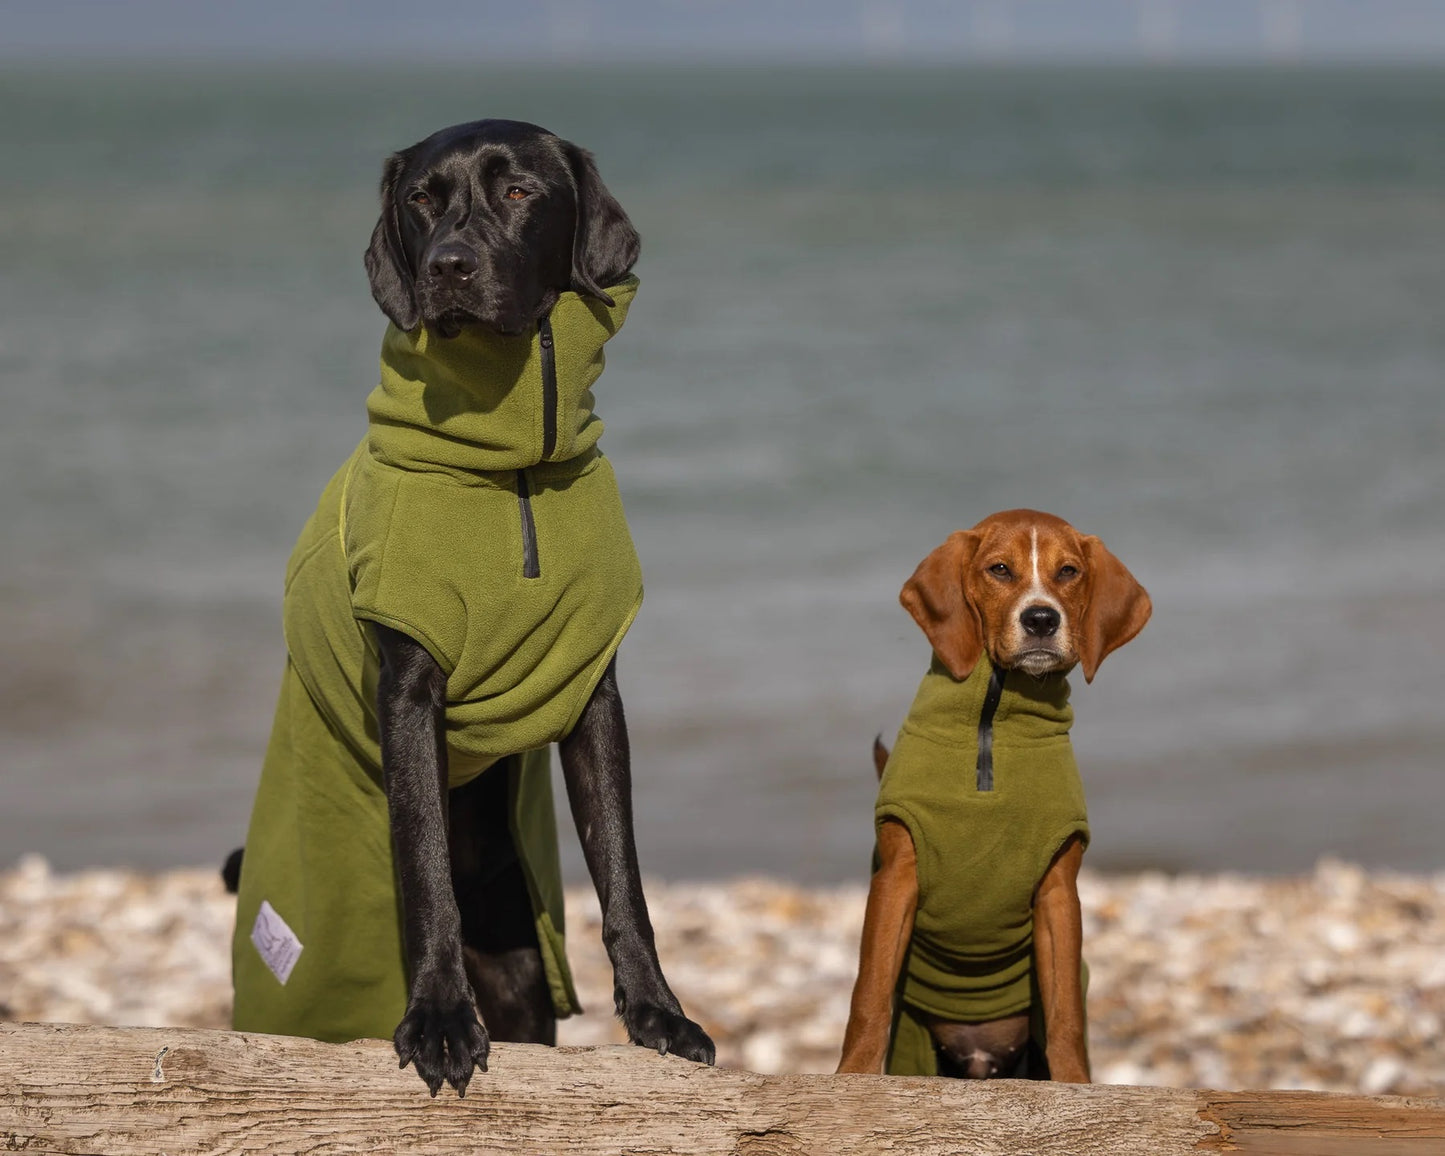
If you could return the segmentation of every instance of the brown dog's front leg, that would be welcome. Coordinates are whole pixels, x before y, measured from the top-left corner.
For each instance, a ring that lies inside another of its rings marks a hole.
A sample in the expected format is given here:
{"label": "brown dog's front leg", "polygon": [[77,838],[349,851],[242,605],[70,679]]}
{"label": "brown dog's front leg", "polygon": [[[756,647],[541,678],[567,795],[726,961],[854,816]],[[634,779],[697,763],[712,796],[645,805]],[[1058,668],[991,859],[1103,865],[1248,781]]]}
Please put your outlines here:
{"label": "brown dog's front leg", "polygon": [[840,1063],[838,1073],[882,1073],[886,1057],[892,1020],[892,999],[913,928],[918,898],[916,854],[911,835],[901,823],[886,821],[880,825],[878,836],[879,867],[871,880],[861,940],[859,973],[854,987]]}
{"label": "brown dog's front leg", "polygon": [[1034,901],[1034,943],[1035,965],[1047,1039],[1046,1054],[1051,1079],[1062,1082],[1089,1083],[1091,1078],[1087,1048],[1085,1006],[1081,972],[1082,948],[1082,920],[1077,881],[1084,850],[1083,840],[1076,836],[1069,840],[1056,856],[1040,884]]}
{"label": "brown dog's front leg", "polygon": [[434,1097],[445,1080],[463,1096],[475,1065],[485,1071],[490,1042],[475,1012],[463,962],[460,916],[452,886],[447,836],[447,756],[445,742],[446,678],[430,652],[408,636],[374,623],[381,656],[378,686],[378,709],[384,785],[387,797],[394,855],[402,902],[404,940],[410,985],[407,1010],[394,1035],[394,1045],[403,1068],[411,1061]]}
{"label": "brown dog's front leg", "polygon": [[566,787],[581,845],[601,906],[604,944],[614,969],[615,1007],[633,1043],[707,1064],[715,1062],[714,1043],[700,1026],[687,1018],[662,973],[641,882],[635,843],[631,802],[630,749],[621,699],[616,686],[615,666],[610,664],[572,733],[559,744]]}

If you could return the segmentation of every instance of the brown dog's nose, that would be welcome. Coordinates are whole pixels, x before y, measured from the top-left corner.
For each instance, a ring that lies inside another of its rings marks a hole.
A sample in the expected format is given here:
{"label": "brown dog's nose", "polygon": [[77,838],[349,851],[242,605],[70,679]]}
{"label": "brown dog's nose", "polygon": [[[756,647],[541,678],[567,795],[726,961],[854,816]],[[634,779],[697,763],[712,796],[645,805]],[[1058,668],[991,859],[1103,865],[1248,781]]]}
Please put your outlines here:
{"label": "brown dog's nose", "polygon": [[477,272],[478,262],[475,254],[466,246],[455,243],[441,245],[433,250],[428,263],[428,269],[432,276],[444,282],[452,284],[461,284],[466,282]]}
{"label": "brown dog's nose", "polygon": [[1020,622],[1026,634],[1035,637],[1043,638],[1053,636],[1058,629],[1061,621],[1060,613],[1052,607],[1038,605],[1026,608],[1020,615]]}

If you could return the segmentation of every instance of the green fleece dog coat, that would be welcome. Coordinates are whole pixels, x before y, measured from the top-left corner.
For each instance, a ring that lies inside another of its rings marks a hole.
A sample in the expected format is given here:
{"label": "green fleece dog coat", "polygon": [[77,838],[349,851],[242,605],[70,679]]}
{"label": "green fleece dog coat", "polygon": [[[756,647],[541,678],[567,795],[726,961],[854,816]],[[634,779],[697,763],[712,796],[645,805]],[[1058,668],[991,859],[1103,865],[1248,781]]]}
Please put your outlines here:
{"label": "green fleece dog coat", "polygon": [[[992,782],[981,770],[980,724],[994,670],[985,654],[967,679],[956,680],[936,657],[924,678],[885,767],[875,810],[875,822],[898,821],[910,831],[916,854],[919,897],[912,935],[903,971],[885,1071],[899,1075],[937,1075],[936,1056],[925,1016],[932,1015],[958,1022],[983,1022],[1038,1008],[1033,992],[1033,898],[1037,887],[1057,853],[1073,835],[1089,836],[1084,796],[1068,733],[1073,719],[1066,677],[1060,673],[1038,678],[1006,671],[992,720]],[[1041,1017],[1035,1015],[1035,1037],[1039,1036]]]}
{"label": "green fleece dog coat", "polygon": [[500,760],[508,760],[510,825],[535,913],[539,944],[555,1010],[562,1017],[579,1009],[567,962],[548,746],[570,733],[636,614],[642,597],[641,573],[610,464],[596,446],[602,430],[590,390],[604,366],[603,346],[622,324],[638,286],[632,277],[609,290],[613,307],[566,292],[532,337],[501,337],[473,327],[453,340],[389,327],[382,347],[380,384],[368,400],[369,434],[327,486],[288,563],[283,609],[288,662],[247,839],[233,947],[235,1029],[337,1040],[391,1036],[405,1011],[408,989],[375,707],[379,657],[371,622],[389,625],[423,644],[447,674],[446,722],[450,786],[461,786]]}

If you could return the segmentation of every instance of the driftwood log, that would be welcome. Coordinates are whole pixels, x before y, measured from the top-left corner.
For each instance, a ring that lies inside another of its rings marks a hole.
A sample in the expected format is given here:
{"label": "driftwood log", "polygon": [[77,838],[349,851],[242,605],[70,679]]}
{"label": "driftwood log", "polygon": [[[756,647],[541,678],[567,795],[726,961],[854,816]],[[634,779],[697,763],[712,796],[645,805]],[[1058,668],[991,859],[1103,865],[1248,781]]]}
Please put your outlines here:
{"label": "driftwood log", "polygon": [[0,1024],[0,1152],[94,1154],[219,1154],[461,1153],[792,1156],[873,1153],[1023,1156],[1150,1156],[1226,1152],[1288,1156],[1441,1156],[1445,1151],[1445,1101],[1295,1092],[1244,1092],[842,1076],[773,1076],[704,1067],[630,1047],[550,1049],[531,1045],[495,1045],[489,1074],[477,1073],[464,1100],[447,1088],[433,1101],[412,1071],[398,1071],[389,1044],[372,1040],[335,1046],[299,1039],[188,1029],[109,1028],[51,1024]]}

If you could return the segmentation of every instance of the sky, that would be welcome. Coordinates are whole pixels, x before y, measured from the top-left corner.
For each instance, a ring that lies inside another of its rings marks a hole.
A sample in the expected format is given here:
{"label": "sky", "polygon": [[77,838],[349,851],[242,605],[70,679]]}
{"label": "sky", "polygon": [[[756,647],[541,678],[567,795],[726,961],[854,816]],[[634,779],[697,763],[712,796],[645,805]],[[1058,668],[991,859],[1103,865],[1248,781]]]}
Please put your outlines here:
{"label": "sky", "polygon": [[546,0],[540,3],[440,0],[401,4],[379,0],[0,0],[0,60],[363,59],[675,61],[704,60],[967,60],[971,59],[1170,60],[1445,60],[1445,0],[748,0]]}

